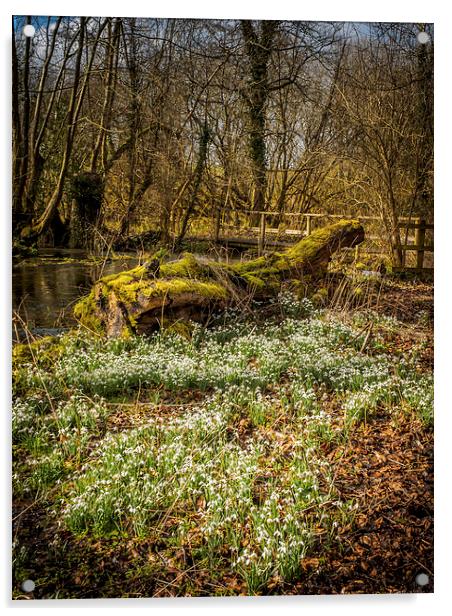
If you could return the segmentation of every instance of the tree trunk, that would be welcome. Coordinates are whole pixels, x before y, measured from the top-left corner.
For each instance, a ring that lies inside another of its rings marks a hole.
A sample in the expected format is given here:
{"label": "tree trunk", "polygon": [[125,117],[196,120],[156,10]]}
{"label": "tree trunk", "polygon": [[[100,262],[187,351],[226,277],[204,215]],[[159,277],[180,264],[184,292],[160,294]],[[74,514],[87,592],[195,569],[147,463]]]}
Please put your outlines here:
{"label": "tree trunk", "polygon": [[21,196],[19,193],[19,184],[21,160],[23,155],[22,128],[19,97],[19,69],[16,45],[16,36],[14,26],[14,19],[13,17],[12,40],[12,112],[13,156],[13,180],[12,184],[13,196],[13,232],[17,234],[19,219],[22,212]]}
{"label": "tree trunk", "polygon": [[417,70],[418,74],[417,93],[417,115],[419,138],[415,194],[417,198],[417,213],[430,218],[433,208],[433,188],[431,178],[433,174],[433,58],[432,49],[420,43],[417,47]]}
{"label": "tree trunk", "polygon": [[[16,36],[13,24],[12,69],[12,106],[14,146],[13,153],[14,157],[13,170],[13,212],[17,215],[28,214],[24,208],[24,195],[28,172],[29,142],[30,110],[30,91],[29,86],[31,38],[26,36],[22,82],[20,85],[20,79],[16,45]],[[20,112],[20,104],[19,93],[22,89],[23,107],[22,116]],[[26,26],[31,24],[31,17],[27,16],[25,22]]]}
{"label": "tree trunk", "polygon": [[93,174],[100,170],[103,174],[106,168],[108,159],[107,152],[107,134],[111,127],[111,123],[113,114],[113,105],[115,97],[115,87],[117,79],[117,72],[119,56],[121,23],[121,19],[117,18],[114,22],[113,29],[111,20],[108,20],[108,50],[105,62],[105,82],[104,97],[101,114],[99,131],[96,140],[91,157],[90,170]]}
{"label": "tree trunk", "polygon": [[[254,190],[252,208],[255,212],[266,211],[267,164],[266,157],[265,124],[265,108],[269,94],[268,77],[268,65],[272,49],[273,40],[279,23],[275,21],[262,21],[261,32],[259,36],[250,20],[242,20],[241,27],[247,54],[250,64],[250,76],[247,91],[243,93],[248,107],[249,127],[249,147],[253,178]],[[259,217],[257,213],[252,222],[254,226]]]}
{"label": "tree trunk", "polygon": [[81,78],[81,70],[83,54],[85,50],[85,44],[86,26],[90,18],[80,17],[80,31],[78,39],[79,46],[75,61],[73,84],[67,117],[67,130],[62,158],[56,186],[44,211],[35,224],[22,230],[21,237],[27,241],[32,241],[45,233],[54,218],[62,200],[65,182],[67,175],[72,151],[76,135],[78,122],[89,78],[102,32],[108,20],[105,20],[100,26],[93,43],[91,55],[85,69],[84,78]]}
{"label": "tree trunk", "polygon": [[67,119],[67,132],[65,144],[57,182],[51,197],[42,215],[33,227],[25,228],[22,232],[22,238],[28,240],[35,239],[46,231],[54,217],[63,195],[63,189],[74,139],[77,119],[77,102],[78,90],[80,79],[82,58],[84,49],[86,18],[82,17],[80,23],[79,46],[75,62],[73,86],[72,90]]}
{"label": "tree trunk", "polygon": [[[63,17],[59,17],[54,24],[51,36],[47,43],[46,58],[42,68],[38,87],[38,91],[34,108],[32,122],[30,128],[29,153],[29,170],[27,175],[23,198],[24,203],[23,210],[31,214],[35,211],[36,199],[39,190],[39,186],[44,167],[45,160],[41,154],[40,150],[48,119],[53,103],[54,98],[52,95],[46,114],[41,113],[44,102],[44,90],[59,34],[59,28]],[[47,30],[48,32],[50,21],[48,17]],[[65,65],[67,60],[64,60],[61,71]],[[56,87],[59,82],[60,77],[58,77]]]}
{"label": "tree trunk", "polygon": [[196,206],[199,191],[201,184],[203,173],[207,158],[208,150],[208,145],[210,138],[210,133],[207,124],[204,124],[200,135],[198,157],[194,174],[193,187],[189,202],[184,214],[176,242],[176,245],[180,245],[187,231],[189,221]]}
{"label": "tree trunk", "polygon": [[251,261],[230,264],[199,259],[189,253],[177,261],[162,263],[156,258],[149,263],[131,270],[103,278],[96,283],[90,294],[78,302],[73,313],[85,327],[100,334],[115,337],[148,332],[160,327],[176,322],[193,320],[201,322],[207,320],[212,310],[222,309],[229,305],[242,305],[247,298],[269,299],[277,294],[283,283],[299,284],[306,276],[325,274],[331,255],[342,247],[355,246],[364,240],[364,229],[358,221],[341,221],[316,231],[282,253],[271,253]]}

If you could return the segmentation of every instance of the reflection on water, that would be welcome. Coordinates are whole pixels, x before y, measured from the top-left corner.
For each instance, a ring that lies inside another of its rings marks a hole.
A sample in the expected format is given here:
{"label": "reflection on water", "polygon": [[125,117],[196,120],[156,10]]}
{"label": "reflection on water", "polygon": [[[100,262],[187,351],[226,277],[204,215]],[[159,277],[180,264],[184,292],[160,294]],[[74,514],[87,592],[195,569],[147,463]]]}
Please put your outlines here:
{"label": "reflection on water", "polygon": [[[90,263],[87,254],[80,250],[49,250],[41,250],[38,258],[24,261],[13,265],[12,276],[12,293],[13,311],[19,314],[34,333],[52,333],[47,330],[67,328],[75,324],[72,313],[73,305],[80,297],[88,292],[99,277],[129,269],[138,263],[138,258],[125,256],[105,263]],[[72,259],[66,263],[64,259]]]}

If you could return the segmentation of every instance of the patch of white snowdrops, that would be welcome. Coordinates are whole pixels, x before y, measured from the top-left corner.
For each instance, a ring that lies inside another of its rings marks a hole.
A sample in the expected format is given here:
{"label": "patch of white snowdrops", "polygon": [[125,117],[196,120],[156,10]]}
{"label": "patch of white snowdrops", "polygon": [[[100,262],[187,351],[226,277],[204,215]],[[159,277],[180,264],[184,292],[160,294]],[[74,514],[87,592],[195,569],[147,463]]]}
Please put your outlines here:
{"label": "patch of white snowdrops", "polygon": [[[315,312],[309,319],[286,318],[283,322],[262,327],[233,323],[207,331],[196,327],[191,341],[171,333],[126,340],[99,341],[80,333],[70,339],[64,352],[51,370],[29,365],[24,378],[29,389],[26,397],[17,396],[13,406],[13,443],[29,452],[24,470],[14,472],[15,489],[34,494],[56,485],[66,486],[54,512],[62,525],[75,533],[157,535],[171,517],[170,534],[175,545],[184,545],[196,534],[197,557],[215,566],[228,559],[231,567],[246,580],[249,590],[254,592],[273,576],[293,579],[321,527],[333,537],[336,527],[353,514],[353,503],[341,501],[334,492],[333,471],[319,447],[324,440],[343,436],[355,421],[367,420],[379,408],[405,408],[430,422],[433,408],[433,376],[417,373],[407,361],[382,354],[374,356],[359,352],[363,338],[352,328]],[[163,387],[175,393],[193,389],[204,391],[201,401],[163,417],[151,405],[139,425],[119,432],[107,431],[105,421],[114,408],[111,399],[141,390]],[[338,428],[318,392],[339,397],[344,415],[344,425]],[[64,401],[50,402],[63,389],[71,392]],[[245,417],[250,429],[241,431],[237,428]]]}

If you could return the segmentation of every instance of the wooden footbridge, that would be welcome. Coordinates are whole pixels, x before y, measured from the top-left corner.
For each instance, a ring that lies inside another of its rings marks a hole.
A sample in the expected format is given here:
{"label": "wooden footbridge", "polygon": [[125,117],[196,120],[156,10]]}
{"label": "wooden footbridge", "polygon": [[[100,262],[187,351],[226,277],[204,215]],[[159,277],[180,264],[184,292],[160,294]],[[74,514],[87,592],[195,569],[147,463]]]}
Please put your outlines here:
{"label": "wooden footbridge", "polygon": [[[273,212],[261,212],[241,211],[240,215],[244,214],[255,217],[259,217],[259,226],[246,228],[247,235],[239,233],[243,228],[228,224],[224,221],[217,220],[212,241],[223,246],[240,250],[245,250],[249,248],[257,248],[259,255],[269,249],[283,248],[300,239],[307,236],[317,227],[337,219],[352,217],[374,231],[383,224],[382,219],[377,217],[319,213],[292,213],[280,214]],[[434,249],[433,240],[427,241],[426,237],[433,231],[434,225],[419,217],[411,218],[404,217],[399,219],[399,228],[404,229],[406,233],[401,233],[401,247],[403,254],[403,262],[407,263],[406,252],[415,252],[414,266],[398,268],[402,270],[417,271],[428,271],[434,269],[427,266],[425,257],[426,253],[433,253]],[[353,249],[348,248],[343,250],[355,250],[355,258],[359,259],[360,251],[375,255],[383,254],[384,232],[379,235],[366,233],[366,243]],[[296,228],[289,228],[285,225],[281,225],[277,228],[270,226],[268,219],[289,219],[291,224]]]}

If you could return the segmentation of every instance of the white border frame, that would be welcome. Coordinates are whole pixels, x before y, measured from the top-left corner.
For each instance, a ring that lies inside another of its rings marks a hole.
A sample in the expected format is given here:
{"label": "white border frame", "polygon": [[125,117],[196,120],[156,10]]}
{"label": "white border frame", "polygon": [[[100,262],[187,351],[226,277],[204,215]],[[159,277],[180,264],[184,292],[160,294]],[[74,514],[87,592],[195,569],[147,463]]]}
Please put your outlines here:
{"label": "white border frame", "polygon": [[[268,2],[231,0],[223,4],[206,0],[167,0],[161,3],[133,0],[125,2],[102,2],[98,0],[80,0],[71,4],[53,0],[27,1],[5,1],[1,7],[0,34],[2,93],[0,97],[0,133],[1,203],[0,210],[1,250],[0,271],[1,307],[0,330],[3,357],[0,386],[2,397],[2,426],[3,454],[0,458],[2,469],[1,477],[4,496],[1,520],[1,537],[6,539],[0,563],[1,593],[3,608],[25,610],[46,608],[95,610],[99,615],[111,609],[150,609],[154,613],[167,613],[172,610],[181,610],[187,615],[208,609],[226,613],[230,611],[272,613],[277,609],[293,614],[303,611],[320,616],[324,614],[402,614],[429,616],[429,610],[435,609],[435,615],[443,613],[452,602],[449,592],[449,578],[452,568],[447,552],[452,547],[451,524],[447,514],[451,507],[451,483],[447,467],[450,445],[452,412],[448,404],[449,367],[448,360],[452,350],[452,341],[450,320],[452,261],[449,251],[452,230],[451,159],[451,109],[452,12],[444,0],[376,0],[374,5],[357,0],[325,0],[321,2],[291,1]],[[141,16],[158,17],[243,18],[274,18],[334,21],[384,21],[435,22],[435,279],[437,288],[435,295],[435,594],[274,597],[269,598],[97,600],[11,601],[10,514],[11,489],[10,438],[10,367],[11,293],[10,284],[11,262],[11,50],[11,18],[12,14]]]}

